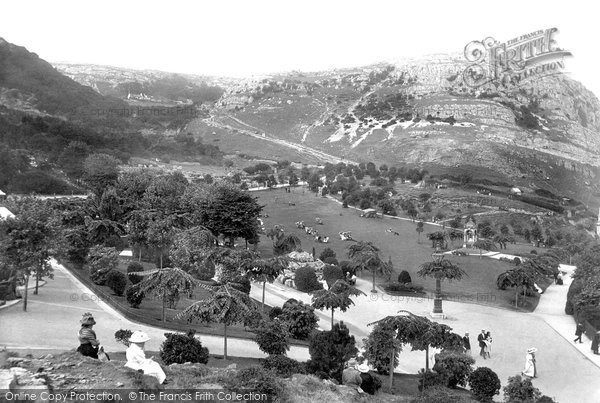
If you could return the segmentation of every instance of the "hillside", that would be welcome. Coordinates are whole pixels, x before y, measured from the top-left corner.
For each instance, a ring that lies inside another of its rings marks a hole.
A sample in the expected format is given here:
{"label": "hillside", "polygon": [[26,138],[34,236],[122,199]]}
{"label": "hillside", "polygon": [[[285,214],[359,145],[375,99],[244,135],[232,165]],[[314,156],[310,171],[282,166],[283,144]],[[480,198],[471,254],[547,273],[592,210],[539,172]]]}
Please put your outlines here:
{"label": "hillside", "polygon": [[285,141],[356,161],[376,161],[389,164],[410,163],[426,166],[431,173],[459,176],[463,172],[478,176],[494,176],[503,181],[526,187],[543,188],[554,193],[583,200],[594,205],[600,192],[596,179],[600,173],[600,101],[580,84],[562,73],[523,81],[516,86],[487,85],[476,89],[466,85],[461,75],[467,64],[457,56],[435,55],[418,60],[399,61],[394,64],[381,64],[361,68],[312,73],[294,73],[255,80],[243,80],[228,88],[210,120],[202,120],[219,128],[226,126]]}

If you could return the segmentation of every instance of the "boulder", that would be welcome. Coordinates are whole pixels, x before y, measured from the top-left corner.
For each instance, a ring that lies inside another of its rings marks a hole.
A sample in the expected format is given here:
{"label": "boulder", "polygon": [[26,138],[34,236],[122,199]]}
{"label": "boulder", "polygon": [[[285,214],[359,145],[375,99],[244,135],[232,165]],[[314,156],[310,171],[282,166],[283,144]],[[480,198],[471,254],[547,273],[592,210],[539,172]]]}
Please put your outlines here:
{"label": "boulder", "polygon": [[0,390],[8,391],[9,390],[13,390],[17,383],[16,375],[10,370],[8,369],[0,369]]}

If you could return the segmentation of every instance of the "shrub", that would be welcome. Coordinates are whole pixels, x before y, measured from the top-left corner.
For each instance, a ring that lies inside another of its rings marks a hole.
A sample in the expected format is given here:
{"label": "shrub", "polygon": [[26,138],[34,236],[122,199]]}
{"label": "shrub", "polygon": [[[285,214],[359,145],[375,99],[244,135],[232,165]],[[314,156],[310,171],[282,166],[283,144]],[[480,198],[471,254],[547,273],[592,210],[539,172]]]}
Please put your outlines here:
{"label": "shrub", "polygon": [[144,267],[138,262],[132,262],[128,265],[127,270],[128,278],[132,284],[136,284],[142,281],[143,277],[136,275],[130,273],[133,273],[140,272],[144,271]]}
{"label": "shrub", "polygon": [[455,388],[459,385],[464,387],[467,383],[469,376],[473,371],[472,365],[476,362],[470,355],[462,353],[448,351],[436,355],[433,370],[440,374],[445,376],[448,379],[447,386],[451,388]]}
{"label": "shrub", "polygon": [[277,320],[272,321],[264,321],[256,328],[252,329],[255,334],[254,339],[258,345],[260,350],[270,355],[284,355],[289,350],[288,333],[282,323]]}
{"label": "shrub", "polygon": [[499,392],[501,385],[500,381],[496,373],[487,367],[478,367],[469,377],[469,384],[472,392],[478,401],[488,402],[493,400],[493,396],[500,393]]}
{"label": "shrub", "polygon": [[233,288],[237,289],[237,290],[249,295],[251,288],[251,283],[250,281],[247,277],[239,275],[228,282]]}
{"label": "shrub", "polygon": [[535,403],[557,403],[554,399],[546,395],[542,395],[539,399],[537,399]]}
{"label": "shrub", "polygon": [[279,318],[286,324],[287,330],[293,338],[300,339],[305,339],[318,327],[318,318],[314,311],[314,309],[311,305],[303,303],[294,299],[289,299],[283,306]]}
{"label": "shrub", "polygon": [[275,401],[286,401],[285,394],[285,387],[283,381],[278,378],[275,372],[259,366],[251,366],[240,370],[232,377],[228,377],[223,380],[226,388],[241,393],[250,390],[254,393],[265,394]]}
{"label": "shrub", "polygon": [[304,374],[306,371],[305,364],[285,356],[281,355],[271,355],[262,361],[262,364],[265,369],[275,371],[279,376],[284,377],[289,377],[293,374]]}
{"label": "shrub", "polygon": [[295,273],[295,277],[294,281],[297,289],[302,292],[310,292],[318,290],[323,288],[321,283],[318,280],[315,271],[311,267],[305,266],[297,269]]}
{"label": "shrub", "polygon": [[106,285],[106,282],[110,273],[112,273],[114,270],[110,268],[105,268],[107,269],[99,269],[95,271],[94,270],[90,276],[90,280],[96,284],[102,286]]}
{"label": "shrub", "polygon": [[519,374],[508,378],[508,384],[502,389],[506,400],[510,402],[532,402],[537,400],[542,395],[538,388],[534,387],[530,379],[521,377]]}
{"label": "shrub", "polygon": [[342,271],[338,266],[330,265],[326,265],[323,269],[323,279],[326,281],[329,288],[338,280],[344,280],[345,277]]}
{"label": "shrub", "polygon": [[188,334],[170,333],[165,333],[166,340],[162,344],[160,350],[160,357],[166,366],[175,363],[182,364],[188,362],[205,364],[208,362],[209,354],[208,348],[202,346],[202,342],[194,337],[195,333],[195,330],[191,330],[186,333]]}
{"label": "shrub", "polygon": [[343,322],[335,324],[331,331],[324,331],[314,333],[310,341],[309,348],[309,353],[311,358],[307,363],[307,371],[316,375],[322,378],[332,378],[340,382],[345,363],[352,357],[358,353],[354,336],[351,336],[348,329]]}
{"label": "shrub", "polygon": [[337,258],[336,257],[336,253],[331,248],[327,247],[320,253],[319,258],[321,261],[325,262],[325,259],[329,257]]}
{"label": "shrub", "polygon": [[269,315],[269,319],[273,320],[281,315],[283,311],[281,307],[273,307],[269,312],[268,317]]}
{"label": "shrub", "polygon": [[518,257],[514,257],[513,262],[516,266],[520,265],[521,263],[521,259]]}
{"label": "shrub", "polygon": [[257,310],[252,310],[244,316],[243,325],[248,328],[253,329],[260,327],[262,323],[265,319],[262,314],[261,311]]}
{"label": "shrub", "polygon": [[343,273],[345,274],[349,272],[351,276],[356,274],[356,269],[351,261],[341,261],[339,264],[340,267]]}
{"label": "shrub", "polygon": [[88,263],[90,268],[90,272],[93,276],[97,271],[104,271],[105,273],[118,267],[118,258],[119,254],[115,248],[109,247],[98,246],[94,246],[89,250],[88,255]]}
{"label": "shrub", "polygon": [[405,270],[403,270],[398,276],[398,283],[402,284],[411,283],[412,283],[412,280],[410,274]]}
{"label": "shrub", "polygon": [[348,203],[345,199],[342,204],[343,209],[344,208],[348,208]]}
{"label": "shrub", "polygon": [[338,260],[334,257],[328,257],[323,260],[323,262],[326,264],[330,265],[339,266],[339,264]]}
{"label": "shrub", "polygon": [[114,293],[119,296],[122,296],[126,288],[127,284],[127,276],[122,272],[115,270],[113,270],[108,273],[106,280],[106,285],[111,288]]}
{"label": "shrub", "polygon": [[142,302],[144,298],[144,294],[140,290],[139,286],[134,285],[134,286],[129,287],[126,292],[127,303],[128,302],[132,308],[138,308],[139,306]]}
{"label": "shrub", "polygon": [[423,390],[431,387],[445,385],[448,381],[447,377],[444,375],[431,370],[426,371],[422,369],[419,372],[419,382],[418,387],[419,391],[423,391]]}
{"label": "shrub", "polygon": [[114,336],[116,341],[127,346],[129,346],[129,339],[133,333],[131,330],[127,329],[121,329],[116,332]]}

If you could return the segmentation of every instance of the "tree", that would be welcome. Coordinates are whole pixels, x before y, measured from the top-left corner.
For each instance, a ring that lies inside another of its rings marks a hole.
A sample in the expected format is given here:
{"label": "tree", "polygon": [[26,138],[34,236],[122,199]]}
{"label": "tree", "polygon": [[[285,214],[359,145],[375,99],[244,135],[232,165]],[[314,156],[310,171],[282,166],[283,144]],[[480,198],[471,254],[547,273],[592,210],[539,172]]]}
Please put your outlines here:
{"label": "tree", "polygon": [[210,249],[217,247],[217,239],[209,230],[202,226],[194,226],[194,227],[175,233],[172,245],[169,251],[169,258],[173,265],[180,268],[201,280],[208,280],[214,276],[214,264],[211,262],[206,262],[205,258]]}
{"label": "tree", "polygon": [[120,162],[115,158],[109,155],[100,153],[88,155],[84,162],[84,179],[91,188],[96,197],[100,198],[104,190],[110,186],[114,186],[117,181],[119,170],[118,166]]}
{"label": "tree", "polygon": [[290,348],[288,339],[289,335],[287,330],[283,324],[277,320],[265,321],[263,320],[259,326],[252,329],[255,334],[254,339],[258,345],[260,350],[270,355],[285,355]]}
{"label": "tree", "polygon": [[162,299],[162,321],[166,322],[165,310],[168,298],[172,298],[182,293],[191,293],[195,286],[199,284],[191,275],[179,268],[161,268],[159,269],[141,272],[137,272],[136,275],[146,277],[135,286],[138,287],[138,293],[148,296],[154,295]]}
{"label": "tree", "polygon": [[261,312],[264,313],[265,299],[265,288],[267,282],[272,283],[281,274],[282,274],[286,266],[284,259],[279,258],[266,259],[260,259],[246,262],[244,266],[245,274],[250,280],[262,282],[262,297]]}
{"label": "tree", "polygon": [[[365,346],[371,346],[367,359],[371,362],[378,362],[382,365],[379,369],[382,373],[384,369],[382,364],[389,363],[388,371],[390,375],[390,391],[393,385],[393,370],[396,366],[398,354],[403,344],[410,344],[413,350],[426,351],[426,369],[424,373],[429,372],[429,347],[444,348],[456,348],[457,343],[462,343],[459,336],[451,332],[451,328],[445,325],[433,322],[424,317],[415,315],[408,311],[401,310],[399,315],[386,317],[378,321],[368,324],[368,326],[375,325],[377,332],[371,332],[369,338],[365,340]],[[392,336],[391,340],[384,341],[383,338]]]}
{"label": "tree", "polygon": [[289,177],[288,182],[290,186],[295,186],[298,184],[299,180],[297,175],[293,172],[289,174]]}
{"label": "tree", "polygon": [[424,230],[424,225],[423,221],[418,221],[416,227],[416,231],[418,234],[418,243],[420,243],[420,238],[421,234]]}
{"label": "tree", "polygon": [[227,360],[227,327],[239,323],[243,323],[245,318],[250,315],[255,308],[252,301],[248,295],[227,284],[223,284],[216,286],[200,285],[211,291],[211,296],[205,299],[196,302],[177,315],[177,318],[187,318],[190,322],[196,319],[202,322],[214,322],[223,324],[224,348],[224,359]]}
{"label": "tree", "polygon": [[527,292],[535,289],[535,273],[531,266],[522,264],[513,269],[509,270],[499,275],[497,279],[497,286],[501,289],[506,289],[506,287],[511,287],[515,288],[515,307],[518,307],[519,297],[520,293],[526,294]]}
{"label": "tree", "polygon": [[539,389],[533,386],[531,379],[526,377],[522,378],[521,375],[516,375],[508,378],[508,384],[503,389],[504,396],[506,402],[536,402],[541,397],[541,393]]}
{"label": "tree", "polygon": [[353,244],[348,247],[348,256],[356,266],[360,267],[362,271],[365,269],[371,272],[372,276],[372,292],[377,292],[375,285],[375,278],[376,274],[391,276],[391,272],[390,267],[382,262],[378,254],[379,249],[370,242],[360,241]]}
{"label": "tree", "polygon": [[173,228],[173,222],[171,217],[165,217],[167,218],[151,221],[148,225],[146,235],[149,245],[159,252],[159,262],[160,260],[159,268],[163,269],[163,256],[168,250],[173,240],[174,233]]}
{"label": "tree", "polygon": [[454,351],[448,350],[435,355],[435,363],[433,370],[440,374],[448,379],[447,387],[455,388],[459,385],[464,387],[467,385],[468,379],[473,370],[472,365],[476,362],[471,356],[460,351]]}
{"label": "tree", "polygon": [[436,298],[439,302],[439,310],[442,311],[442,305],[441,282],[445,280],[451,281],[454,280],[460,280],[468,274],[461,268],[450,261],[442,258],[440,259],[424,263],[420,266],[420,270],[416,273],[421,277],[430,277],[436,279]]}
{"label": "tree", "polygon": [[314,192],[318,192],[319,187],[323,186],[323,184],[318,174],[317,173],[313,173],[308,177],[307,181],[309,188],[310,191]]}
{"label": "tree", "polygon": [[329,289],[325,290],[325,289],[314,291],[312,294],[312,306],[316,309],[331,309],[331,318],[332,330],[334,325],[334,313],[335,309],[339,309],[344,313],[355,302],[349,297],[353,296],[366,295],[365,293],[354,287],[342,280],[337,280]]}
{"label": "tree", "polygon": [[469,385],[472,392],[479,401],[486,402],[493,401],[493,396],[499,393],[501,386],[500,380],[495,372],[486,367],[479,367],[473,371],[473,372],[469,377]]}
{"label": "tree", "polygon": [[343,322],[338,323],[340,324],[335,324],[331,331],[326,331],[318,332],[310,339],[309,352],[311,358],[307,363],[307,369],[311,372],[322,378],[332,378],[340,382],[345,363],[352,357],[358,353],[354,336],[351,336],[349,330]]}
{"label": "tree", "polygon": [[318,318],[314,311],[314,308],[310,305],[294,299],[290,299],[285,302],[278,317],[281,320],[286,324],[287,329],[291,336],[297,339],[306,339],[318,327]]}
{"label": "tree", "polygon": [[9,218],[0,222],[0,258],[2,263],[10,268],[11,272],[24,279],[24,298],[23,311],[27,310],[29,280],[33,269],[36,276],[36,294],[38,286],[38,281],[41,276],[50,274],[51,267],[48,262],[53,245],[57,235],[52,225],[52,212],[33,200],[29,200],[27,208],[18,212],[16,218]]}
{"label": "tree", "polygon": [[266,184],[267,184],[267,187],[271,188],[277,185],[278,182],[277,181],[274,175],[272,175],[272,174],[268,176]]}
{"label": "tree", "polygon": [[194,185],[187,188],[182,200],[183,207],[188,213],[193,223],[205,226],[216,236],[221,235],[229,240],[229,244],[233,247],[235,238],[240,237],[248,240],[255,239],[258,235],[259,230],[258,217],[263,208],[251,194],[240,189],[235,185],[224,182],[217,182],[210,185]]}

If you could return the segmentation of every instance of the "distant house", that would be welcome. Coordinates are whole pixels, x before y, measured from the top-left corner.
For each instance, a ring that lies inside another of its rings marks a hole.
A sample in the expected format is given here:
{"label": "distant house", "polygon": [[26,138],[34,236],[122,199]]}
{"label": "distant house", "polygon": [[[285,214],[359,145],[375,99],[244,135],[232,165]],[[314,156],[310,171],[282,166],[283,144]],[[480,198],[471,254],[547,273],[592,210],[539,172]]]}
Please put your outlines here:
{"label": "distant house", "polygon": [[0,200],[6,200],[7,196],[7,194],[1,190],[0,191]]}
{"label": "distant house", "polygon": [[519,196],[523,193],[522,192],[519,188],[515,187],[513,187],[510,189],[510,193],[515,196]]}
{"label": "distant house", "polygon": [[9,218],[15,218],[15,215],[9,210],[5,207],[0,206],[0,220],[5,220]]}

